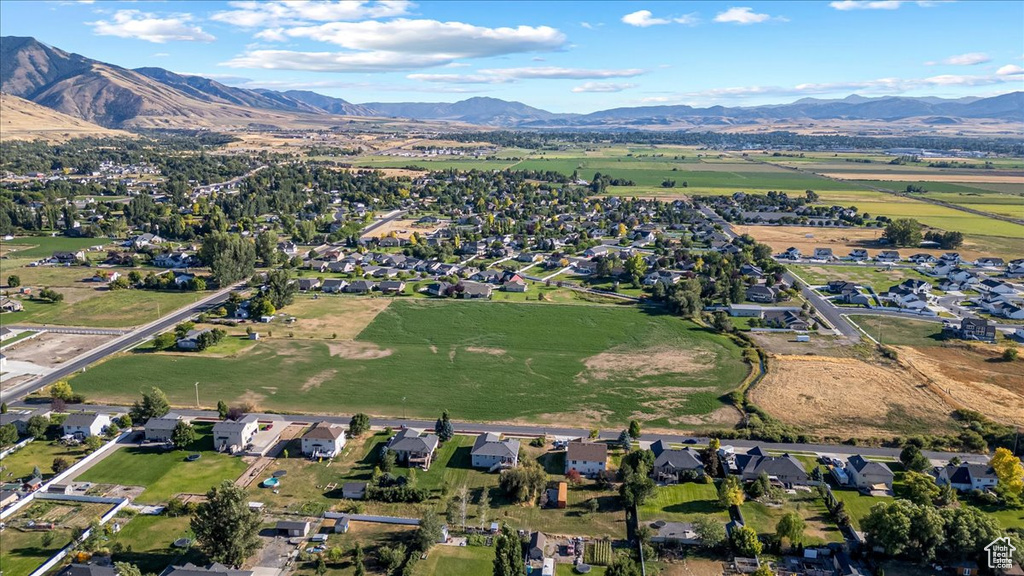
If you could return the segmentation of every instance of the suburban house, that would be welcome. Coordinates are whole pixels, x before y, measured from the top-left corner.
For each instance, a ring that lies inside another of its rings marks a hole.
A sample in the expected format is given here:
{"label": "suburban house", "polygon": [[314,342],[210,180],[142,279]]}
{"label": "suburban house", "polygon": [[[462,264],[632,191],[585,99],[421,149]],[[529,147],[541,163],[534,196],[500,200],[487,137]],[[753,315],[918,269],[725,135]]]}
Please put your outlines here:
{"label": "suburban house", "polygon": [[834,294],[841,294],[846,291],[850,290],[857,291],[858,289],[858,285],[852,282],[841,280],[831,280],[826,286],[827,291]]}
{"label": "suburban house", "polygon": [[468,299],[483,299],[490,298],[492,293],[492,287],[488,284],[473,282],[463,282],[459,285],[462,287],[462,297]]}
{"label": "suburban house", "polygon": [[901,309],[922,310],[927,307],[927,294],[923,292],[917,292],[903,287],[903,285],[891,286],[885,293],[879,296],[892,302]]}
{"label": "suburban house", "polygon": [[344,427],[326,422],[320,422],[315,425],[301,437],[301,453],[311,458],[332,458],[338,455],[346,442],[346,437]]}
{"label": "suburban house", "polygon": [[193,329],[188,331],[185,336],[176,340],[176,348],[184,350],[195,350],[199,348],[199,337],[204,334],[213,331],[209,328],[205,328],[203,329]]}
{"label": "suburban house", "polygon": [[0,312],[17,312],[23,310],[23,306],[21,302],[12,299],[7,297],[0,297]]}
{"label": "suburban house", "polygon": [[700,545],[701,541],[700,537],[696,532],[692,523],[680,522],[666,522],[662,521],[653,525],[655,532],[650,539],[652,543],[694,545]]}
{"label": "suburban house", "polygon": [[348,482],[342,485],[342,497],[347,499],[360,500],[365,498],[367,489],[367,482]]}
{"label": "suburban house", "polygon": [[321,287],[321,291],[325,293],[340,293],[350,284],[347,280],[332,278],[330,279],[325,279]]}
{"label": "suburban house", "polygon": [[382,293],[389,294],[395,294],[403,292],[406,286],[404,281],[396,280],[388,280],[380,282],[379,288]]}
{"label": "suburban house", "polygon": [[865,249],[853,249],[849,254],[849,259],[856,261],[861,261],[869,259],[868,251]]}
{"label": "suburban house", "polygon": [[490,433],[483,433],[476,438],[471,453],[472,467],[477,468],[482,468],[492,471],[508,467],[514,467],[518,465],[518,455],[520,444],[519,440],[508,439],[502,440],[498,434]]}
{"label": "suburban house", "polygon": [[502,285],[502,289],[507,292],[517,292],[519,293],[526,292],[528,288],[528,284],[520,277],[517,274],[515,277],[507,281]]}
{"label": "suburban house", "polygon": [[80,262],[84,262],[86,258],[84,251],[71,252],[69,251],[56,251],[52,253],[52,261],[58,264],[64,264],[68,265]]}
{"label": "suburban house", "polygon": [[69,414],[63,425],[63,434],[72,436],[82,439],[92,436],[100,436],[105,433],[111,422],[110,417],[104,414],[81,412]]}
{"label": "suburban house", "polygon": [[798,248],[794,247],[788,247],[779,258],[793,260],[799,260],[802,256],[801,252]]}
{"label": "suburban house", "polygon": [[416,465],[428,470],[431,463],[434,453],[439,444],[439,439],[436,435],[409,428],[405,428],[392,437],[387,444],[386,449],[396,453],[396,462],[411,467]]}
{"label": "suburban house", "polygon": [[316,288],[320,287],[320,280],[313,278],[299,278],[298,281],[298,289],[303,292],[311,291],[316,289]]}
{"label": "suburban house", "polygon": [[876,261],[884,263],[893,263],[901,261],[901,256],[898,251],[890,250],[878,252],[880,253],[876,255]]}
{"label": "suburban house", "polygon": [[529,558],[532,560],[543,560],[545,556],[546,541],[546,537],[543,533],[538,531],[531,534],[531,536],[528,551]]}
{"label": "suburban house", "polygon": [[307,521],[288,521],[282,520],[277,522],[276,529],[279,533],[292,537],[304,537],[309,533],[310,527],[310,523]]}
{"label": "suburban house", "polygon": [[183,566],[172,566],[164,570],[159,576],[253,576],[253,571],[239,570],[232,569],[222,564],[216,563],[203,567],[188,563]]}
{"label": "suburban house", "polygon": [[762,473],[768,474],[769,479],[774,480],[786,486],[795,485],[804,485],[808,483],[809,477],[802,464],[795,458],[787,453],[781,456],[766,456],[760,448],[756,447],[746,454],[738,454],[735,458],[736,474],[740,476],[743,482],[756,480]]}
{"label": "suburban house", "polygon": [[936,467],[932,472],[938,485],[944,485],[948,484],[958,491],[966,492],[973,490],[985,491],[995,487],[998,483],[998,478],[993,468],[986,464],[979,464],[963,463],[958,466],[951,464],[941,467]]}
{"label": "suburban house", "polygon": [[370,293],[376,286],[375,282],[364,280],[356,280],[351,283],[342,290],[347,293],[364,294]]}
{"label": "suburban house", "polygon": [[655,459],[651,473],[652,477],[657,480],[669,483],[676,483],[688,476],[695,478],[704,475],[704,466],[699,454],[691,448],[687,447],[682,449],[671,449],[664,440],[660,439],[651,444],[650,450],[655,454]]}
{"label": "suburban house", "polygon": [[172,439],[173,432],[178,423],[183,420],[183,416],[173,413],[169,413],[164,416],[151,418],[145,423],[145,437],[147,441],[156,442],[170,442]]}
{"label": "suburban house", "polygon": [[982,319],[965,318],[961,322],[960,327],[956,327],[950,323],[943,326],[942,333],[945,335],[966,340],[978,340],[991,343],[994,343],[996,338],[996,331],[995,326]]}
{"label": "suburban house", "polygon": [[569,442],[567,446],[565,473],[575,470],[584,476],[590,477],[599,475],[606,470],[607,460],[607,445],[603,443],[587,442],[578,440]]}
{"label": "suburban house", "polygon": [[252,440],[259,430],[258,422],[256,415],[248,415],[238,421],[228,420],[218,422],[213,426],[214,446],[217,451],[233,453],[244,449]]}
{"label": "suburban house", "polygon": [[830,261],[834,259],[833,252],[831,248],[820,248],[816,247],[813,252],[812,259],[815,260],[821,260]]}
{"label": "suburban house", "polygon": [[809,323],[792,310],[765,310],[761,314],[769,327],[799,331],[805,331],[809,329]]}
{"label": "suburban house", "polygon": [[747,300],[754,302],[765,303],[771,303],[775,301],[776,297],[776,293],[773,288],[760,284],[756,284],[746,289],[745,295]]}
{"label": "suburban house", "polygon": [[72,563],[63,570],[59,572],[59,576],[119,576],[113,565],[104,566],[97,564]]}
{"label": "suburban house", "polygon": [[885,490],[891,490],[894,477],[893,472],[884,463],[869,461],[859,455],[850,456],[845,468],[851,484],[862,490],[873,490],[884,484]]}

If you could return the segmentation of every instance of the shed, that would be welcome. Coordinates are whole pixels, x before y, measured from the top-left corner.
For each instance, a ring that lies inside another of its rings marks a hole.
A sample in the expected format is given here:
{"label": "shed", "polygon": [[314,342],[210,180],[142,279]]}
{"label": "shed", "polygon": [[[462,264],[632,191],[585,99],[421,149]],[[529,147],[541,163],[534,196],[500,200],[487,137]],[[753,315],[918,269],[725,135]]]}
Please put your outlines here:
{"label": "shed", "polygon": [[348,499],[359,500],[365,498],[367,489],[367,482],[348,482],[343,485],[342,490],[342,497]]}
{"label": "shed", "polygon": [[532,560],[541,560],[544,558],[546,545],[546,536],[540,531],[532,533],[529,546],[529,558]]}
{"label": "shed", "polygon": [[558,482],[557,494],[556,507],[560,509],[566,508],[567,504],[567,482]]}
{"label": "shed", "polygon": [[277,531],[292,537],[298,536],[303,537],[307,535],[310,529],[310,523],[301,521],[278,521],[276,527]]}

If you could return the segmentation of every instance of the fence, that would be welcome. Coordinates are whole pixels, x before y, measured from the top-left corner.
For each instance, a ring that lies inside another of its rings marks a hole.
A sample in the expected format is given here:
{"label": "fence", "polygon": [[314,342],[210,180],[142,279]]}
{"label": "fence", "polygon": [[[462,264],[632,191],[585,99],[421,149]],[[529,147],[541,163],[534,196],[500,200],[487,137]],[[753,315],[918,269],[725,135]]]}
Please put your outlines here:
{"label": "fence", "polygon": [[[111,503],[115,505],[98,520],[99,525],[104,525],[118,513],[130,501],[125,498],[120,499],[56,494],[39,494],[38,499],[43,500],[79,501],[93,503]],[[84,531],[77,541],[76,539],[59,551],[42,565],[32,572],[29,576],[42,576],[48,572],[74,550],[77,545],[87,539],[91,533],[91,528]]]}
{"label": "fence", "polygon": [[34,437],[30,437],[21,441],[0,453],[0,460],[6,457],[10,454],[22,448],[34,440]]}

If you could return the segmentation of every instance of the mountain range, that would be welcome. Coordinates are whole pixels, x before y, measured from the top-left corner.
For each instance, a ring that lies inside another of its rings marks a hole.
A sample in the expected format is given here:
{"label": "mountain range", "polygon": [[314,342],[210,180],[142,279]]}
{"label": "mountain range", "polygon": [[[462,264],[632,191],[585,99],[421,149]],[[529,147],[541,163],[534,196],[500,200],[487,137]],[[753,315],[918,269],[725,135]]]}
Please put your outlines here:
{"label": "mountain range", "polygon": [[870,98],[856,95],[836,100],[805,98],[789,104],[743,107],[712,106],[705,108],[677,105],[614,108],[587,114],[560,114],[497,98],[477,97],[453,103],[351,103],[346,100],[303,90],[281,91],[232,87],[201,76],[180,74],[156,67],[129,69],[51,47],[30,37],[0,37],[0,91],[107,128],[166,128],[262,125],[282,125],[293,121],[322,122],[325,116],[395,117],[419,120],[455,121],[484,126],[532,128],[655,128],[659,127],[714,128],[808,121],[892,121],[918,118],[922,125],[956,125],[969,118],[1016,123],[1024,122],[1024,91],[986,98],[961,98],[957,99],[894,97]]}

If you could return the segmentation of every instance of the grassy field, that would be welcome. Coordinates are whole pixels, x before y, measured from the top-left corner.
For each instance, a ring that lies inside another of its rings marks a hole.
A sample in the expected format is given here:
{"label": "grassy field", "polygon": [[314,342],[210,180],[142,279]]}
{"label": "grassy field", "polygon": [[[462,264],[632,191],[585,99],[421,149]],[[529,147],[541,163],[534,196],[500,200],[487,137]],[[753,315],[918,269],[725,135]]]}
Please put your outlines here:
{"label": "grassy field", "polygon": [[[231,358],[133,353],[122,354],[75,377],[74,387],[95,401],[133,400],[142,386],[159,385],[176,405],[193,404],[196,380],[206,401],[249,402],[267,409],[314,412],[365,412],[391,416],[434,417],[446,408],[459,420],[494,421],[519,420],[568,424],[620,425],[635,416],[659,427],[694,421],[725,406],[722,396],[737,385],[748,372],[739,348],[727,339],[655,310],[616,306],[525,305],[488,302],[397,300],[379,313],[354,341],[269,339]],[[343,326],[345,318],[335,317],[329,320]]]}
{"label": "grassy field", "polygon": [[[155,448],[127,447],[119,448],[83,473],[75,480],[98,483],[142,486],[147,489],[135,500],[141,503],[161,503],[180,493],[203,493],[223,480],[234,480],[248,467],[242,459],[217,453],[213,450],[212,424],[198,422],[195,426],[197,434],[197,441],[184,451]],[[195,452],[202,453],[201,459],[195,462],[185,462],[186,456]]]}
{"label": "grassy field", "polygon": [[93,246],[104,245],[110,243],[110,239],[100,238],[72,238],[61,236],[52,237],[48,236],[31,236],[29,237],[19,237],[3,243],[3,253],[20,258],[38,259],[51,256],[54,251],[72,251],[85,250]]}
{"label": "grassy field", "polygon": [[91,297],[75,302],[50,303],[32,300],[23,300],[24,311],[4,314],[5,321],[20,323],[118,328],[140,325],[155,320],[161,316],[193,302],[202,297],[204,293],[186,292],[171,292],[140,290],[107,291],[96,290]]}
{"label": "grassy field", "polygon": [[[109,509],[109,505],[60,503],[53,501],[36,501],[23,511],[5,521],[6,527],[0,538],[0,562],[5,576],[28,576],[55,553],[70,543],[74,529],[83,529]],[[46,522],[54,524],[54,529],[48,532],[25,529],[28,521]]]}
{"label": "grassy field", "polygon": [[42,439],[33,441],[21,449],[0,460],[0,468],[2,468],[2,477],[4,482],[31,476],[33,469],[37,466],[43,474],[43,479],[48,479],[54,475],[51,468],[54,459],[61,456],[71,462],[77,461],[86,455],[85,447],[71,447],[63,446],[54,441]]}
{"label": "grassy field", "polygon": [[488,576],[493,574],[494,548],[490,547],[478,547],[434,546],[428,554],[426,559],[419,562],[416,566],[415,575],[427,576],[449,574],[456,574],[468,576]]}
{"label": "grassy field", "polygon": [[942,342],[940,337],[941,327],[940,323],[885,316],[861,315],[851,315],[850,319],[876,339],[880,337],[883,344],[920,347],[939,346]]}
{"label": "grassy field", "polygon": [[804,281],[811,285],[824,285],[833,280],[843,280],[853,282],[863,286],[873,288],[876,293],[881,293],[907,279],[926,280],[934,285],[936,281],[912,269],[900,268],[894,268],[890,269],[869,265],[859,267],[851,266],[834,266],[792,265],[788,268]]}
{"label": "grassy field", "polygon": [[645,522],[652,522],[658,520],[688,522],[700,515],[711,515],[726,523],[729,519],[728,512],[719,506],[717,492],[715,484],[688,483],[658,487],[653,498],[640,507],[638,513],[641,520]]}
{"label": "grassy field", "polygon": [[788,512],[795,511],[805,520],[806,526],[803,541],[804,545],[816,545],[834,542],[843,542],[843,537],[837,526],[829,519],[825,505],[816,493],[798,493],[794,495],[787,495],[782,506],[770,506],[754,501],[744,502],[741,507],[745,522],[761,534],[774,534],[779,520]]}
{"label": "grassy field", "polygon": [[171,517],[163,515],[137,515],[129,520],[115,536],[114,541],[123,545],[126,551],[114,556],[116,562],[129,562],[139,567],[143,574],[158,574],[171,564],[183,564],[190,561],[198,563],[202,555],[196,550],[186,550],[172,547],[172,543],[179,538],[192,538],[189,516]]}
{"label": "grassy field", "polygon": [[838,500],[845,503],[845,508],[851,519],[851,523],[855,529],[860,530],[860,521],[870,513],[870,508],[876,504],[892,501],[892,497],[883,497],[865,496],[854,490],[839,490],[837,489],[832,492]]}

